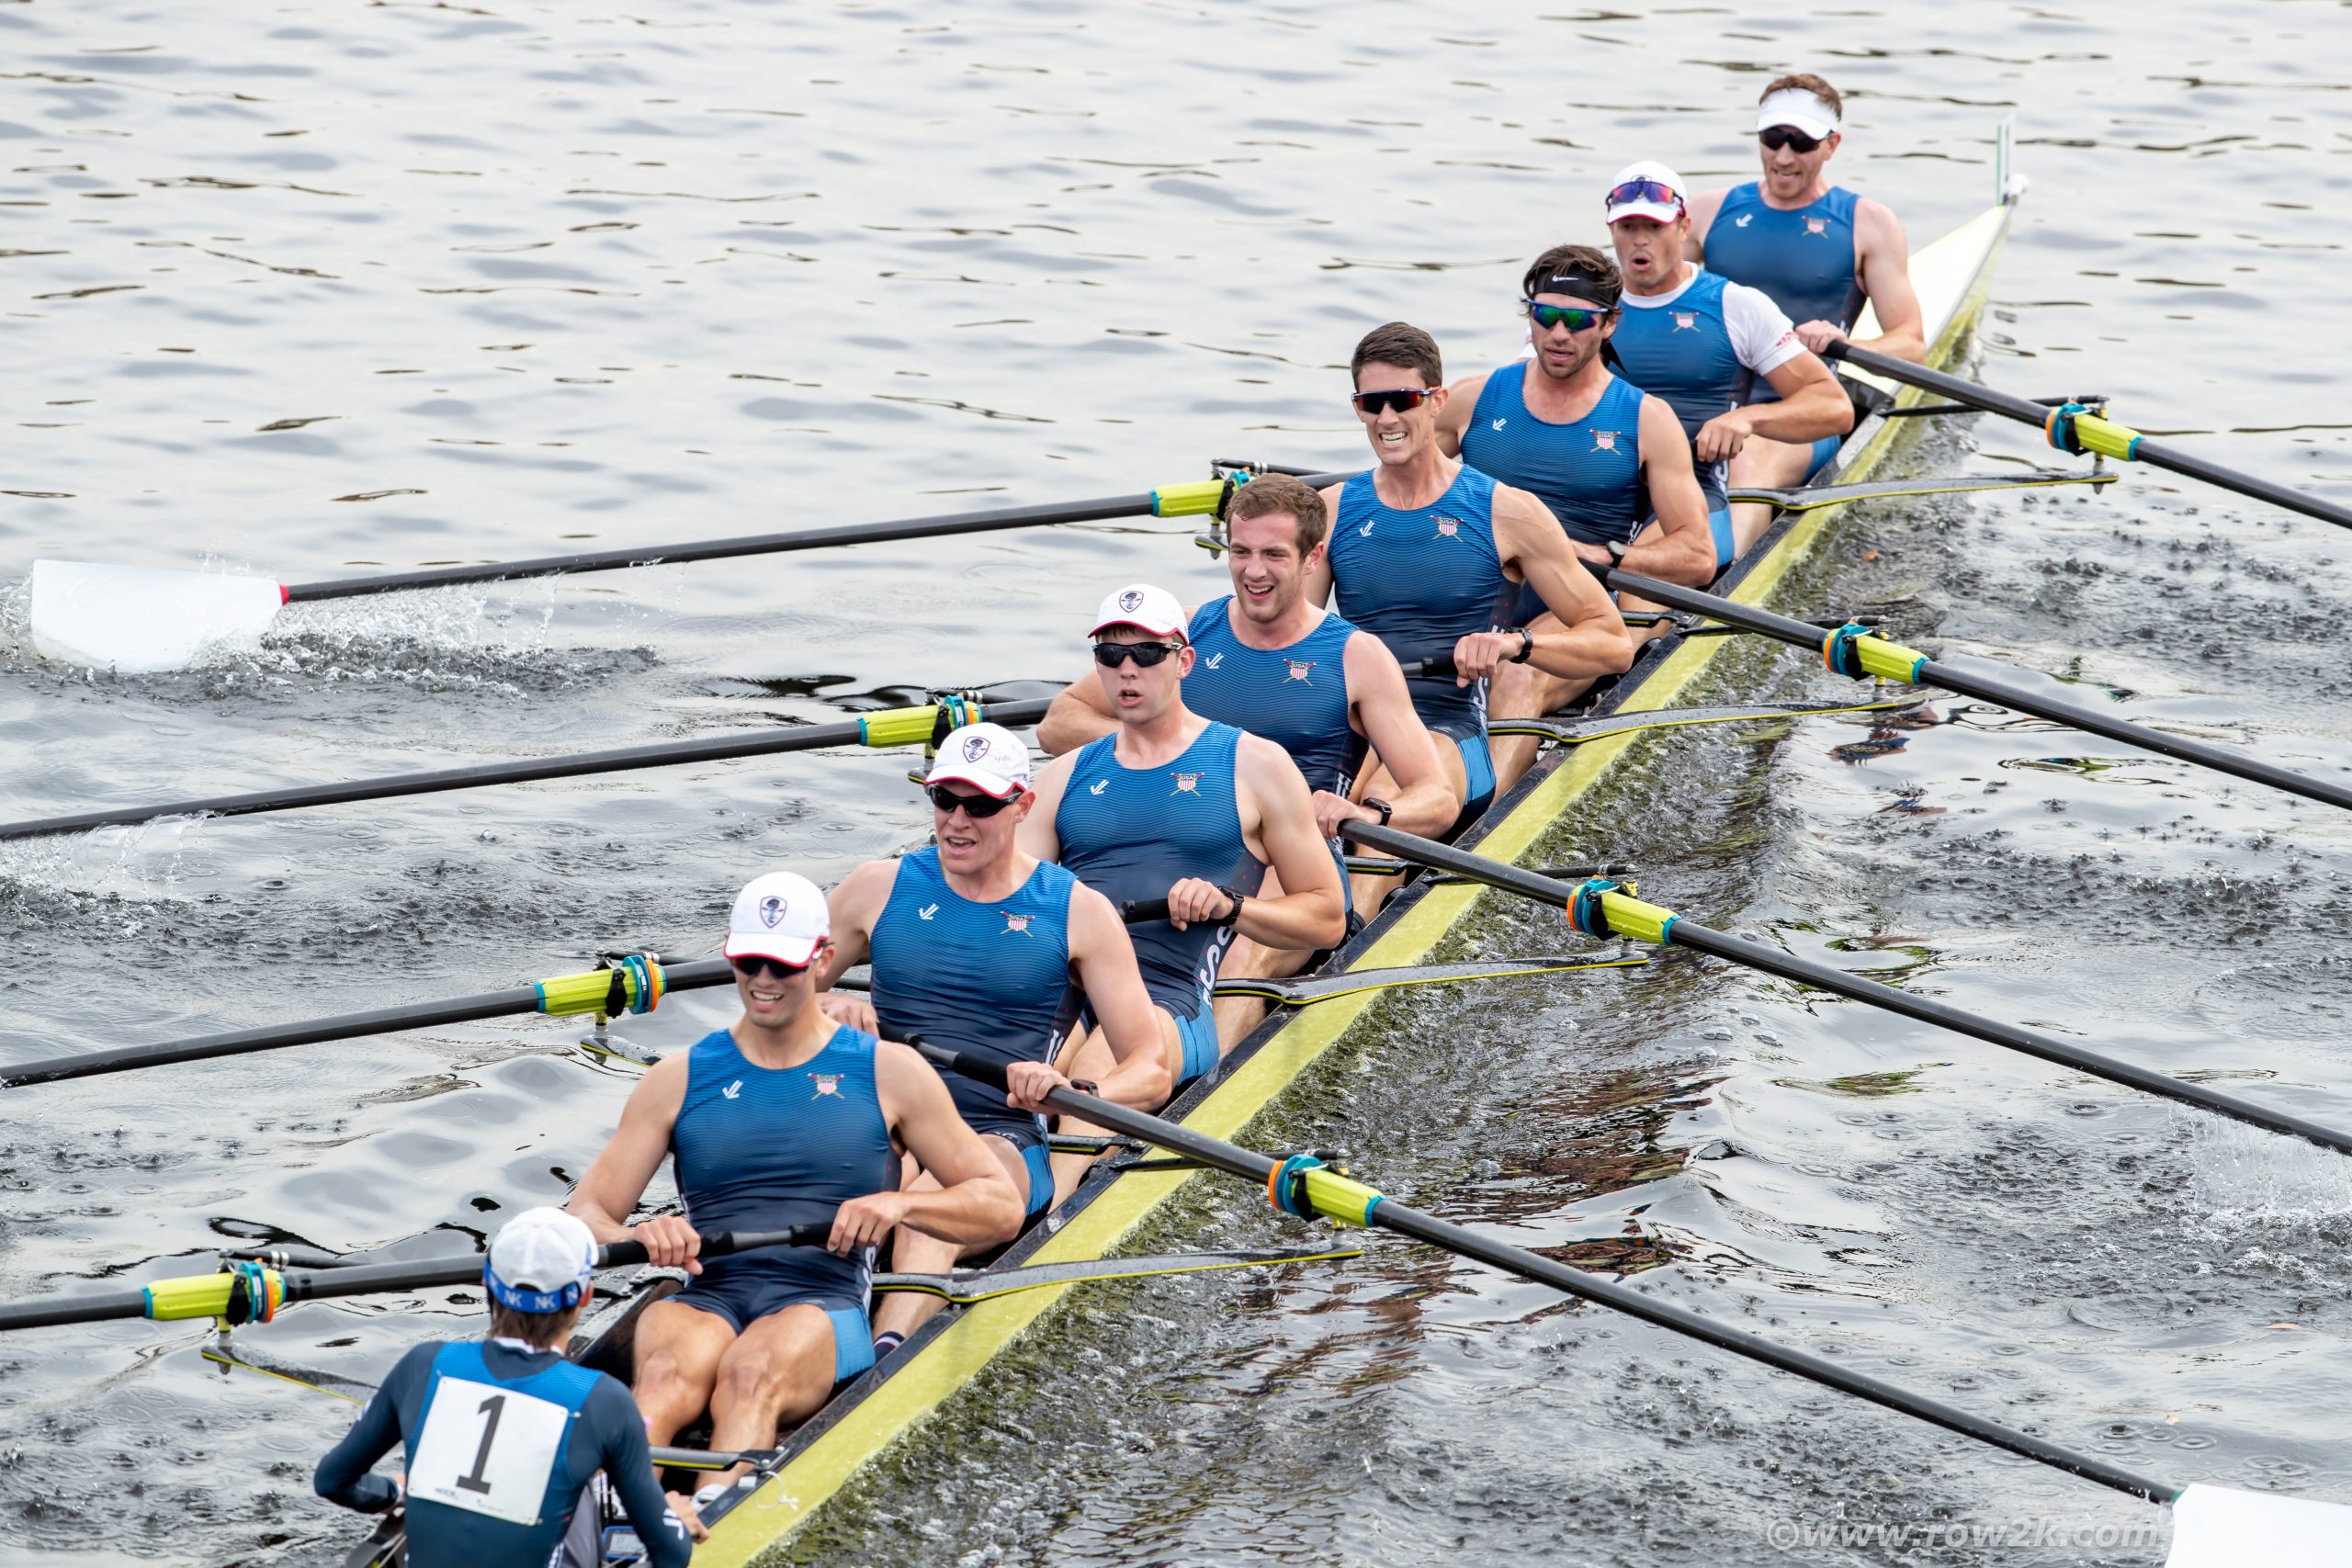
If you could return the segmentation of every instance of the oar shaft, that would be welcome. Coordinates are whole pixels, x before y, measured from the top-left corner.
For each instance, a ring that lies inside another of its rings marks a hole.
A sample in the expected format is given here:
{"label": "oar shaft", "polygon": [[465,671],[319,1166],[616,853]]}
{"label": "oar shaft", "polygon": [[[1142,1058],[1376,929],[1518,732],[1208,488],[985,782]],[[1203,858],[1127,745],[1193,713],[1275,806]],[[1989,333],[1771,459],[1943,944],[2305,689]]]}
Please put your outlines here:
{"label": "oar shaft", "polygon": [[[864,743],[860,720],[842,722],[408,773],[335,783],[104,809],[0,825],[0,840],[49,836],[181,815],[239,816],[571,777],[801,751]],[[1035,722],[1046,714],[1046,701],[985,704],[987,719],[1013,728]]]}
{"label": "oar shaft", "polygon": [[[2131,437],[2128,451],[2119,449],[2114,455],[2143,462],[2340,526],[2352,527],[2352,509],[2317,498],[2299,490],[2239,471],[2132,432],[2121,432]],[[1886,378],[1901,381],[1967,405],[2048,431],[2052,407],[1997,390],[1969,379],[1884,355],[1843,344],[1833,344],[1825,355]]]}
{"label": "oar shaft", "polygon": [[[1668,915],[1662,933],[1623,931],[1619,933],[1702,952],[2150,1093],[2341,1152],[2352,1153],[2352,1134],[2212,1090],[2021,1026],[2009,1024],[1741,937],[1712,930],[1678,915]],[[1369,823],[1341,823],[1343,838],[1419,863],[1452,872],[1556,908],[1567,908],[1579,890],[1572,885],[1459,849]]]}
{"label": "oar shaft", "polygon": [[[543,1011],[541,987],[529,986],[422,1004],[414,1004],[142,1045],[132,1045],[0,1066],[0,1088],[20,1087],[135,1069]],[[731,984],[732,973],[727,959],[714,958],[662,965],[664,992]]]}
{"label": "oar shaft", "polygon": [[[1376,1194],[1368,1223],[1924,1420],[2152,1502],[2169,1500],[2177,1489],[1844,1368],[1831,1361],[1760,1338],[1625,1286],[1476,1234]],[[1075,1090],[1054,1090],[1045,1102],[1058,1110],[1264,1187],[1278,1167],[1269,1156]],[[988,1059],[926,1044],[918,1047],[935,1064],[1001,1087],[1002,1067]]]}
{"label": "oar shaft", "polygon": [[[2352,788],[2274,764],[2245,751],[2162,731],[2060,696],[2033,692],[2020,684],[1924,659],[1916,664],[1909,680],[1995,704],[2134,747],[2342,808],[2352,809]],[[1825,637],[1824,627],[1622,570],[1608,573],[1610,586],[1726,622],[1796,646],[1820,651]]]}

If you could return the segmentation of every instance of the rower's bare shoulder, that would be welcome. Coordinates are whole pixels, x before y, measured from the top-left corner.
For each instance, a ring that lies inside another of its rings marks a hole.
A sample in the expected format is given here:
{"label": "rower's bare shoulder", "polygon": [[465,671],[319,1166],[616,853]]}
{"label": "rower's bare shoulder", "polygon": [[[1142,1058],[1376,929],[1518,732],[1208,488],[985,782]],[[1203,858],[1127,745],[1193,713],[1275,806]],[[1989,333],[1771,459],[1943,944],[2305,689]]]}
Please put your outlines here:
{"label": "rower's bare shoulder", "polygon": [[1698,193],[1690,198],[1688,214],[1690,224],[1690,237],[1692,245],[1702,247],[1705,236],[1729,191],[1729,186]]}
{"label": "rower's bare shoulder", "polygon": [[1907,255],[1907,239],[1899,220],[1887,206],[1871,198],[1857,197],[1855,210],[1855,227],[1866,251],[1888,250],[1892,254]]}
{"label": "rower's bare shoulder", "polygon": [[1304,790],[1304,778],[1290,753],[1278,744],[1250,731],[1241,731],[1237,743],[1237,772],[1242,780],[1255,788],[1280,788],[1287,782],[1294,782]]}

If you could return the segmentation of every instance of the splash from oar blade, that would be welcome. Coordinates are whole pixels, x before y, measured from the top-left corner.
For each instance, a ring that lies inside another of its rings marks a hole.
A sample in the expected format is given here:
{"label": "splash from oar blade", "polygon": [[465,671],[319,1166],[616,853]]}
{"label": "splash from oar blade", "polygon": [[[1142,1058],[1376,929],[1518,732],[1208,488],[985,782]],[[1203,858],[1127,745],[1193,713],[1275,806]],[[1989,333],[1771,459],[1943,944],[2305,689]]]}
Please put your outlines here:
{"label": "splash from oar blade", "polygon": [[28,625],[35,650],[43,658],[62,663],[132,674],[180,670],[213,654],[253,651],[285,600],[282,586],[267,579],[45,559],[36,561],[31,577]]}

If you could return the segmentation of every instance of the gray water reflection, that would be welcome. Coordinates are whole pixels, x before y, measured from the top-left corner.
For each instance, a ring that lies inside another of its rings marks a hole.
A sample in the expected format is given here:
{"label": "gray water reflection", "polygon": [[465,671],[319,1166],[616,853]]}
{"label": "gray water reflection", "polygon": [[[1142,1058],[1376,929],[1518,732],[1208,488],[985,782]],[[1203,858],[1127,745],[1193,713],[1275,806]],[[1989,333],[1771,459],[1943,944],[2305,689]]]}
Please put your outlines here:
{"label": "gray water reflection", "polygon": [[[44,554],[318,577],[1146,489],[1228,455],[1338,466],[1360,451],[1338,370],[1365,326],[1403,316],[1435,330],[1460,371],[1510,352],[1518,268],[1544,243],[1594,234],[1599,182],[1643,154],[1713,181],[1746,173],[1742,110],[1772,71],[1824,69],[1852,101],[1843,174],[1930,239],[1983,205],[1995,119],[2014,111],[2032,181],[1982,334],[1986,375],[2022,392],[2107,391],[2128,418],[2283,479],[2346,494],[2334,194],[2345,188],[2339,8],[1711,7],[1672,12],[1330,4],[815,7],[685,2],[646,15],[484,6],[0,6],[0,267],[17,438],[0,468],[1,641],[20,640],[23,565]],[[1641,1229],[1644,1285],[2163,1475],[2344,1498],[2345,1175],[2330,1161],[1783,987],[1673,961],[1637,975],[1405,998],[1267,1136],[1334,1136],[1400,1194],[1546,1247]],[[2142,1522],[2138,1505],[1420,1253],[1386,1247],[1325,1273],[1103,1292],[800,1546],[843,1562],[1756,1562],[1785,1520]],[[1948,723],[1693,731],[1556,845],[1634,859],[1668,903],[1821,955],[2352,1122],[2335,943],[2352,916],[2343,828],[2319,808],[1946,704]],[[1142,576],[1199,596],[1220,580],[1181,525],[1140,522],[297,608],[253,659],[125,680],[0,655],[7,815],[837,717],[868,694],[1062,675],[1102,588]],[[782,862],[827,878],[921,830],[898,759],[789,758],[0,848],[13,1059],[520,982],[616,945],[696,951],[747,872]],[[341,1248],[468,1231],[562,1191],[608,1130],[628,1082],[563,1054],[568,1029],[517,1021],[50,1089],[0,1107],[0,1295],[158,1273],[253,1225]],[[1793,597],[1892,606],[1903,636],[2116,691],[2122,710],[2325,771],[2351,761],[2335,536],[2153,474],[2101,500],[1996,496],[1858,512]],[[207,1368],[196,1328],[122,1325],[0,1343],[0,1554],[19,1562],[316,1560],[348,1531],[306,1475],[348,1412],[330,1399]],[[439,1298],[302,1312],[254,1337],[286,1359],[361,1378],[465,1313]],[[1793,1549],[1792,1561],[2152,1562],[2162,1546],[1952,1545]],[[1830,690],[1802,659],[1747,649],[1724,695]],[[2041,463],[2020,432],[1948,432],[1923,461]],[[1494,907],[1473,939],[1487,952],[1552,952],[1557,920]],[[1271,1240],[1275,1222],[1223,1193],[1172,1235]],[[675,1044],[721,1016],[684,998],[646,1032]]]}

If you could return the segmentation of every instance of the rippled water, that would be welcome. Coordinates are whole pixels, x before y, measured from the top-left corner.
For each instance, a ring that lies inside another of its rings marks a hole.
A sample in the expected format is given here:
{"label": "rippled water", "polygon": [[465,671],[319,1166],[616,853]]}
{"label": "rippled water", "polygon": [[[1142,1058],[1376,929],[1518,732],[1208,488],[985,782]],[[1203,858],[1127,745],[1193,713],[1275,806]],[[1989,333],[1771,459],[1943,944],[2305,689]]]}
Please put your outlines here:
{"label": "rippled water", "polygon": [[[1506,352],[1518,268],[1544,243],[1595,236],[1599,182],[1638,155],[1713,183],[1745,175],[1744,107],[1772,72],[1824,69],[1852,100],[1841,173],[1928,240],[1984,204],[1993,122],[2014,111],[2032,182],[1984,323],[1984,374],[2020,393],[2109,392],[2127,421],[2285,480],[2346,496],[2338,196],[2347,187],[2341,7],[1693,7],[1663,13],[1321,3],[922,8],[683,3],[632,16],[567,6],[0,6],[0,277],[17,438],[0,463],[1,641],[21,637],[24,567],[43,554],[259,572],[288,581],[1141,490],[1233,456],[1338,466],[1360,455],[1339,367],[1364,327],[1401,315],[1435,330],[1461,371]],[[1684,955],[1634,974],[1408,996],[1263,1131],[1349,1145],[1368,1178],[1448,1216],[1645,1270],[1639,1284],[2156,1475],[2352,1499],[2344,1451],[2351,1191],[2340,1161]],[[838,1562],[2158,1562],[2162,1517],[2118,1495],[1429,1254],[1376,1242],[1357,1264],[1102,1292],[799,1545]],[[1702,919],[2350,1123],[2347,833],[2327,810],[1956,702],[1911,728],[1829,720],[1678,735],[1554,844],[1638,861],[1649,893]],[[1204,594],[1219,579],[1180,525],[1142,521],[296,608],[255,658],[129,680],[0,656],[7,817],[817,719],[942,685],[1065,677],[1086,607],[1135,576]],[[615,945],[699,950],[748,873],[783,862],[826,879],[922,830],[899,758],[828,753],[0,847],[8,1060],[521,983]],[[468,1230],[560,1193],[606,1134],[628,1080],[567,1054],[570,1027],[518,1021],[27,1090],[0,1098],[0,1297],[156,1275],[257,1227],[345,1249]],[[2335,534],[2143,472],[2101,498],[2003,496],[1859,509],[1790,593],[1807,612],[1884,604],[1902,636],[2075,682],[2068,691],[2318,772],[2352,765]],[[202,1328],[119,1324],[0,1343],[0,1559],[315,1560],[350,1530],[306,1483],[347,1406],[199,1360]],[[250,1339],[287,1359],[366,1378],[419,1337],[465,1326],[437,1302],[307,1308]],[[1757,648],[1724,664],[1724,696],[1830,691],[1801,657]],[[2042,460],[2020,431],[1956,426],[1918,460],[1975,468]],[[1211,1193],[1164,1240],[1274,1238],[1244,1195]],[[1556,919],[1498,905],[1472,939],[1490,952],[1552,952]],[[1775,1527],[1849,1520],[1914,1529],[1896,1544],[1788,1547]],[[2025,1544],[1958,1546],[1916,1532],[1944,1521],[2047,1521]],[[674,1044],[724,1016],[682,998],[641,1032]]]}

